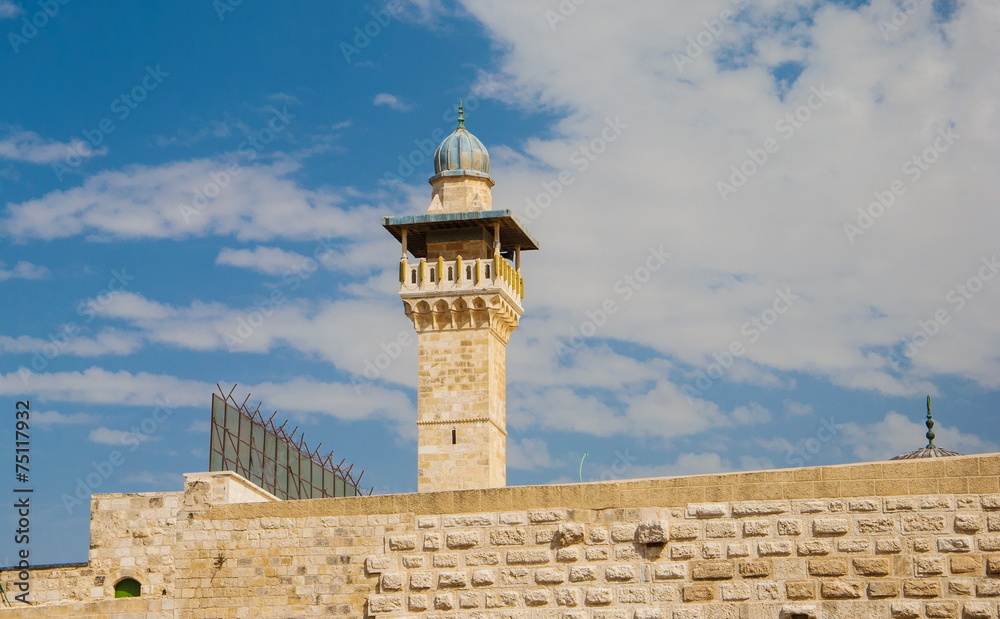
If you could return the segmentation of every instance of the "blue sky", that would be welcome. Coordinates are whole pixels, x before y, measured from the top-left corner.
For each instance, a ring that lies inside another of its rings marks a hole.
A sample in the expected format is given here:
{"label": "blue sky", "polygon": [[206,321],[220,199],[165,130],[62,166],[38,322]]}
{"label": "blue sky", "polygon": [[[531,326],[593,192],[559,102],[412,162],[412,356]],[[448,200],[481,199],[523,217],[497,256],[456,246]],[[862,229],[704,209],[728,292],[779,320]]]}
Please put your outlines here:
{"label": "blue sky", "polygon": [[[183,473],[207,468],[209,403],[217,383],[299,425],[308,437],[365,470],[364,482],[378,493],[415,491],[415,338],[396,295],[397,243],[380,227],[380,216],[426,212],[431,150],[454,126],[456,100],[465,98],[467,125],[491,150],[495,205],[519,213],[543,248],[524,257],[525,315],[508,348],[508,484],[574,482],[582,471],[585,480],[705,473],[884,459],[924,445],[923,397],[934,395],[939,446],[966,453],[995,452],[1000,441],[1000,336],[995,163],[1000,129],[995,35],[1000,17],[990,2],[828,2],[803,0],[676,2],[405,1],[390,3],[53,3],[0,0],[0,78],[9,86],[0,101],[0,360],[0,393],[10,414],[1,434],[12,452],[15,402],[30,398],[34,552],[38,563],[86,560],[88,493],[179,490]],[[0,536],[0,559],[15,550],[9,536]]]}

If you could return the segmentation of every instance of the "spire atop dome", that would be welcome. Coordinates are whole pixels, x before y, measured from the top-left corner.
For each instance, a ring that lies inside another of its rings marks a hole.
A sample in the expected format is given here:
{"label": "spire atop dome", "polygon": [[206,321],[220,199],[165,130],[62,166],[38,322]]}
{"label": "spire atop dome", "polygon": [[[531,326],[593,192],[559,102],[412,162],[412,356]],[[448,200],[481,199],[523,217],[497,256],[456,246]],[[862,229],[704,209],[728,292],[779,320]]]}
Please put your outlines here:
{"label": "spire atop dome", "polygon": [[470,176],[488,179],[492,186],[492,180],[489,175],[489,154],[486,148],[478,138],[468,131],[465,125],[464,104],[460,98],[458,107],[457,126],[455,130],[443,140],[435,152],[434,157],[435,174],[429,179],[433,183],[436,179],[446,176]]}
{"label": "spire atop dome", "polygon": [[943,457],[963,455],[955,452],[937,447],[933,442],[936,436],[933,430],[935,423],[932,416],[932,403],[931,398],[928,394],[926,401],[927,412],[925,424],[928,429],[925,435],[928,441],[926,446],[911,452],[905,453],[892,458],[891,460]]}

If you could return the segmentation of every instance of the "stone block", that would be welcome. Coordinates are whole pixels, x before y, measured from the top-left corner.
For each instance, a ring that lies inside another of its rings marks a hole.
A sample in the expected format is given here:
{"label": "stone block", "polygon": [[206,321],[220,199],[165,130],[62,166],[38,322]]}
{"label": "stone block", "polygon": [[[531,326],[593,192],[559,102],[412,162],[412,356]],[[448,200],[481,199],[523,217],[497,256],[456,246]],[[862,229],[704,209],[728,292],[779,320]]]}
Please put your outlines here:
{"label": "stone block", "polygon": [[903,582],[903,593],[905,597],[913,598],[930,597],[939,597],[942,591],[940,581],[936,579],[905,579]]}
{"label": "stone block", "polygon": [[889,497],[885,499],[885,512],[911,511],[916,509],[916,500],[911,497]]}
{"label": "stone block", "polygon": [[482,570],[477,570],[473,571],[471,581],[473,586],[480,587],[491,586],[495,584],[497,580],[497,574],[496,570],[484,569]]}
{"label": "stone block", "polygon": [[973,513],[960,513],[955,516],[954,525],[954,530],[959,533],[973,534],[979,531],[983,528],[983,520],[981,515]]}
{"label": "stone block", "polygon": [[815,590],[816,584],[814,581],[792,581],[786,583],[786,594],[788,598],[793,600],[810,599],[814,599],[816,596]]}
{"label": "stone block", "polygon": [[376,594],[368,596],[368,611],[372,614],[384,614],[399,611],[403,609],[403,599],[401,595],[382,595]]}
{"label": "stone block", "polygon": [[966,619],[994,619],[994,605],[986,602],[965,602],[963,610],[963,617]]}
{"label": "stone block", "polygon": [[871,548],[871,541],[864,539],[855,539],[840,539],[836,540],[836,547],[839,552],[850,553],[869,553]]}
{"label": "stone block", "polygon": [[609,532],[607,527],[600,525],[588,525],[586,528],[586,544],[607,544],[610,538]]}
{"label": "stone block", "polygon": [[389,549],[393,551],[410,551],[416,549],[416,535],[389,535]]}
{"label": "stone block", "polygon": [[879,558],[856,558],[852,560],[855,573],[860,576],[885,576],[891,574],[891,565],[889,559]]}
{"label": "stone block", "polygon": [[778,535],[787,536],[797,536],[802,534],[802,521],[795,519],[779,519],[777,522],[777,529]]}
{"label": "stone block", "polygon": [[787,556],[792,554],[792,543],[789,541],[780,540],[782,541],[763,541],[758,544],[758,553],[761,557],[768,556]]}
{"label": "stone block", "polygon": [[465,561],[466,565],[472,567],[493,565],[497,565],[501,562],[501,557],[500,553],[492,551],[483,551],[479,552],[471,552],[465,554]]}
{"label": "stone block", "polygon": [[701,504],[689,504],[687,507],[687,516],[693,518],[718,518],[727,516],[727,504],[723,503],[703,503]]}
{"label": "stone block", "polygon": [[720,596],[723,601],[744,601],[749,600],[752,596],[752,588],[749,583],[731,582],[729,583],[723,583],[720,587]]}
{"label": "stone block", "polygon": [[868,595],[872,598],[886,598],[897,597],[899,593],[899,585],[896,581],[890,580],[871,581],[868,585]]}
{"label": "stone block", "polygon": [[372,555],[365,558],[365,568],[368,573],[372,574],[376,574],[390,569],[392,562],[391,556],[385,555]]}
{"label": "stone block", "polygon": [[831,553],[833,549],[832,545],[829,541],[821,540],[808,540],[810,541],[799,542],[796,547],[798,556],[810,556],[827,555]]}
{"label": "stone block", "polygon": [[876,499],[862,498],[864,499],[852,499],[848,501],[848,510],[852,512],[872,512],[879,511],[881,507],[881,503]]}
{"label": "stone block", "polygon": [[512,526],[527,524],[527,517],[525,512],[507,512],[499,514],[499,523],[503,525]]}
{"label": "stone block", "polygon": [[550,592],[544,589],[532,589],[524,592],[523,599],[526,606],[531,607],[535,607],[544,606],[550,604],[552,596]]}
{"label": "stone block", "polygon": [[653,572],[652,576],[654,581],[674,580],[686,578],[686,564],[682,562],[670,563],[655,564],[653,567]]}
{"label": "stone block", "polygon": [[480,533],[475,531],[465,531],[459,532],[448,532],[446,536],[446,546],[450,549],[465,549],[474,548],[480,546],[482,542]]}
{"label": "stone block", "polygon": [[828,576],[833,577],[846,575],[848,568],[846,559],[836,558],[825,558],[823,559],[810,559],[808,562],[808,573],[812,576]]}
{"label": "stone block", "polygon": [[457,553],[437,553],[433,555],[432,561],[433,567],[444,568],[451,568],[458,567],[461,562],[461,555]]}
{"label": "stone block", "polygon": [[415,572],[410,574],[410,588],[414,590],[421,590],[428,589],[432,586],[433,580],[433,574],[430,572]]}
{"label": "stone block", "polygon": [[903,533],[927,532],[944,532],[946,527],[945,517],[943,515],[923,514],[907,514],[903,516],[902,523]]}
{"label": "stone block", "polygon": [[770,562],[762,560],[750,561],[740,562],[738,569],[740,576],[744,578],[764,578],[770,576],[771,572],[771,566]]}
{"label": "stone block", "polygon": [[394,592],[402,590],[404,582],[404,578],[403,574],[397,573],[382,573],[380,580],[380,587],[383,592]]}
{"label": "stone block", "polygon": [[649,604],[649,592],[647,588],[638,586],[625,586],[617,588],[618,596],[618,602],[624,604]]}
{"label": "stone block", "polygon": [[856,520],[856,526],[859,534],[882,534],[894,532],[896,525],[896,520],[891,517],[858,517]]}
{"label": "stone block", "polygon": [[953,601],[937,600],[925,602],[925,614],[928,619],[954,619],[959,617],[959,604]]}
{"label": "stone block", "polygon": [[813,534],[819,536],[834,536],[845,535],[849,530],[849,521],[845,518],[817,518],[813,523]]}
{"label": "stone block", "polygon": [[676,541],[693,540],[699,537],[701,530],[701,525],[697,523],[676,523],[669,526],[669,532],[670,540]]}
{"label": "stone block", "polygon": [[524,545],[526,537],[526,533],[525,529],[509,528],[490,530],[490,545],[497,546]]}
{"label": "stone block", "polygon": [[631,542],[635,540],[637,525],[635,524],[617,524],[612,526],[611,531],[611,538],[613,542]]}
{"label": "stone block", "polygon": [[976,583],[976,595],[979,597],[1000,597],[1000,580],[996,579],[989,579],[985,580],[981,580]]}
{"label": "stone block", "polygon": [[557,606],[572,607],[578,606],[580,602],[580,590],[576,588],[564,587],[566,588],[558,588],[554,590],[554,596]]}
{"label": "stone block", "polygon": [[637,541],[641,544],[653,544],[664,543],[668,541],[668,536],[669,526],[666,520],[657,520],[653,521],[644,521],[639,524],[637,530]]}
{"label": "stone block", "polygon": [[607,605],[611,604],[614,600],[613,591],[611,588],[597,587],[587,587],[585,591],[584,597],[586,605],[590,606]]}
{"label": "stone block", "polygon": [[876,540],[875,545],[876,553],[881,554],[894,554],[902,552],[902,543],[897,539],[884,539],[882,540]]}
{"label": "stone block", "polygon": [[975,584],[973,580],[966,578],[955,578],[948,581],[948,590],[952,595],[961,596],[972,596],[975,591]]}
{"label": "stone block", "polygon": [[434,551],[440,549],[441,545],[440,535],[437,533],[428,533],[424,535],[422,547],[423,551]]}
{"label": "stone block", "polygon": [[1000,495],[984,495],[980,497],[980,502],[982,509],[990,511],[996,510],[1000,510]]}
{"label": "stone block", "polygon": [[578,561],[580,557],[580,553],[578,548],[560,548],[556,550],[556,562],[573,562]]}
{"label": "stone block", "polygon": [[731,510],[732,517],[738,517],[768,515],[773,515],[785,513],[789,512],[789,506],[787,502],[781,501],[748,501],[733,503]]}
{"label": "stone block", "polygon": [[890,607],[890,615],[892,619],[917,619],[920,617],[921,607],[919,603],[911,602],[893,602]]}
{"label": "stone block", "polygon": [[518,604],[519,597],[516,591],[512,590],[492,590],[485,593],[485,606],[487,609],[498,608],[513,607]]}
{"label": "stone block", "polygon": [[666,619],[666,610],[659,607],[645,607],[643,608],[636,608],[634,615],[634,619]]}
{"label": "stone block", "polygon": [[768,520],[752,519],[743,522],[743,533],[744,537],[758,537],[767,536],[770,532],[770,523]]}
{"label": "stone block", "polygon": [[610,582],[628,582],[636,580],[636,574],[635,567],[630,565],[615,565],[613,566],[608,566],[605,570],[605,579]]}
{"label": "stone block", "polygon": [[966,553],[972,551],[973,542],[971,537],[943,537],[937,539],[937,547],[939,552],[946,553]]}
{"label": "stone block", "polygon": [[561,523],[558,530],[558,541],[560,545],[567,546],[581,543],[584,539],[584,526],[579,523]]}
{"label": "stone block", "polygon": [[726,561],[703,561],[701,562],[694,562],[691,567],[691,575],[693,580],[721,580],[732,579],[734,576],[734,566],[732,562]]}
{"label": "stone block", "polygon": [[943,557],[916,557],[914,560],[914,575],[920,577],[938,576],[944,574],[946,570],[946,559]]}
{"label": "stone block", "polygon": [[737,558],[748,557],[750,554],[750,548],[749,544],[740,542],[742,543],[735,543],[727,545],[727,556],[731,558]]}
{"label": "stone block", "polygon": [[716,559],[724,556],[724,547],[721,543],[713,542],[708,542],[701,545],[701,556],[705,559]]}
{"label": "stone block", "polygon": [[592,566],[581,566],[570,568],[569,577],[570,582],[578,582],[593,581],[597,579],[597,569]]}
{"label": "stone block", "polygon": [[864,590],[864,586],[861,582],[841,580],[835,580],[833,581],[824,581],[821,585],[821,597],[825,599],[856,599],[861,597]]}
{"label": "stone block", "polygon": [[454,595],[450,593],[440,593],[434,596],[434,608],[437,610],[442,610],[446,611],[454,609],[456,605],[456,599]]}
{"label": "stone block", "polygon": [[429,606],[427,596],[423,594],[416,594],[408,596],[407,603],[408,610],[412,612],[419,612],[427,610]]}
{"label": "stone block", "polygon": [[472,609],[479,608],[481,604],[480,599],[481,594],[473,591],[460,591],[458,594],[458,605],[460,609]]}
{"label": "stone block", "polygon": [[527,515],[528,521],[532,524],[539,524],[559,522],[566,520],[568,515],[567,510],[563,509],[545,509],[543,510],[528,510]]}
{"label": "stone block", "polygon": [[438,576],[438,588],[460,588],[468,586],[468,576],[466,572],[441,572]]}
{"label": "stone block", "polygon": [[714,587],[710,585],[696,585],[683,586],[683,601],[687,603],[694,602],[707,602],[712,601],[715,597]]}
{"label": "stone block", "polygon": [[449,528],[454,527],[467,527],[480,526],[478,527],[492,526],[494,523],[492,514],[458,514],[460,515],[443,516],[443,527]]}
{"label": "stone block", "polygon": [[695,545],[691,544],[672,544],[670,547],[670,557],[675,560],[690,559],[696,556],[697,549]]}
{"label": "stone block", "polygon": [[737,538],[737,530],[736,523],[729,521],[718,521],[716,522],[708,522],[705,526],[705,534],[707,538],[714,539]]}
{"label": "stone block", "polygon": [[528,549],[524,550],[515,550],[507,551],[507,565],[532,564],[540,564],[549,562],[551,559],[551,552],[543,549]]}
{"label": "stone block", "polygon": [[564,568],[543,568],[535,571],[535,583],[540,584],[550,585],[557,584],[563,584],[566,580],[566,574]]}
{"label": "stone block", "polygon": [[[994,576],[1000,575],[1000,557],[994,557],[992,556],[987,558],[987,574]],[[953,557],[954,560],[960,557]]]}

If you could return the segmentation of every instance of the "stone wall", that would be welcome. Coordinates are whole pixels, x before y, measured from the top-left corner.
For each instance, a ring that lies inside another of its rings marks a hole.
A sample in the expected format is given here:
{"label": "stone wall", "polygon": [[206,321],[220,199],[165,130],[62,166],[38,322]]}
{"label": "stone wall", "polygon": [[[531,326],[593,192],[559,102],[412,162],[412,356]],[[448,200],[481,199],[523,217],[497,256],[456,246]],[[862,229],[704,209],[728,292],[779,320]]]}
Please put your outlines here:
{"label": "stone wall", "polygon": [[[31,598],[41,606],[0,609],[1,617],[132,617],[214,619],[330,616],[445,619],[712,619],[997,618],[1000,591],[1000,455],[630,481],[296,501],[269,501],[236,475],[189,475],[185,493],[94,496],[94,545],[89,566],[35,572]],[[143,598],[111,600],[113,582],[126,575],[143,582]],[[2,578],[9,591],[10,572]],[[264,502],[232,503],[247,498]]]}

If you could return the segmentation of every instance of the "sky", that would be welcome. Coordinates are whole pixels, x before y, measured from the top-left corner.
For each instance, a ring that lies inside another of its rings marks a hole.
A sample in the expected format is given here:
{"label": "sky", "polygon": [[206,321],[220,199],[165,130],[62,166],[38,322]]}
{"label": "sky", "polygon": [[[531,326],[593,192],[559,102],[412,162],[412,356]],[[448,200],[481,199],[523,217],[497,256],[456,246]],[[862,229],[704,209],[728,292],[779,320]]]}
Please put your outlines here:
{"label": "sky", "polygon": [[[220,389],[300,427],[307,440],[366,471],[361,484],[380,494],[416,491],[416,337],[397,296],[398,243],[381,227],[381,216],[426,213],[434,147],[455,127],[457,102],[464,99],[467,127],[490,149],[494,207],[513,210],[542,247],[522,256],[526,310],[507,350],[509,486],[766,469],[883,460],[924,445],[925,396],[933,396],[938,446],[962,453],[996,452],[1000,443],[1000,302],[998,146],[1000,142],[1000,6],[990,1],[676,0],[392,0],[388,2],[101,2],[0,0],[0,216],[0,406],[7,410],[0,440],[13,458],[18,402],[30,403],[28,481],[0,484],[0,493],[31,485],[34,562],[86,561],[90,493],[180,491],[184,473],[207,469],[210,399]],[[0,564],[13,564],[14,509],[0,513]]]}

